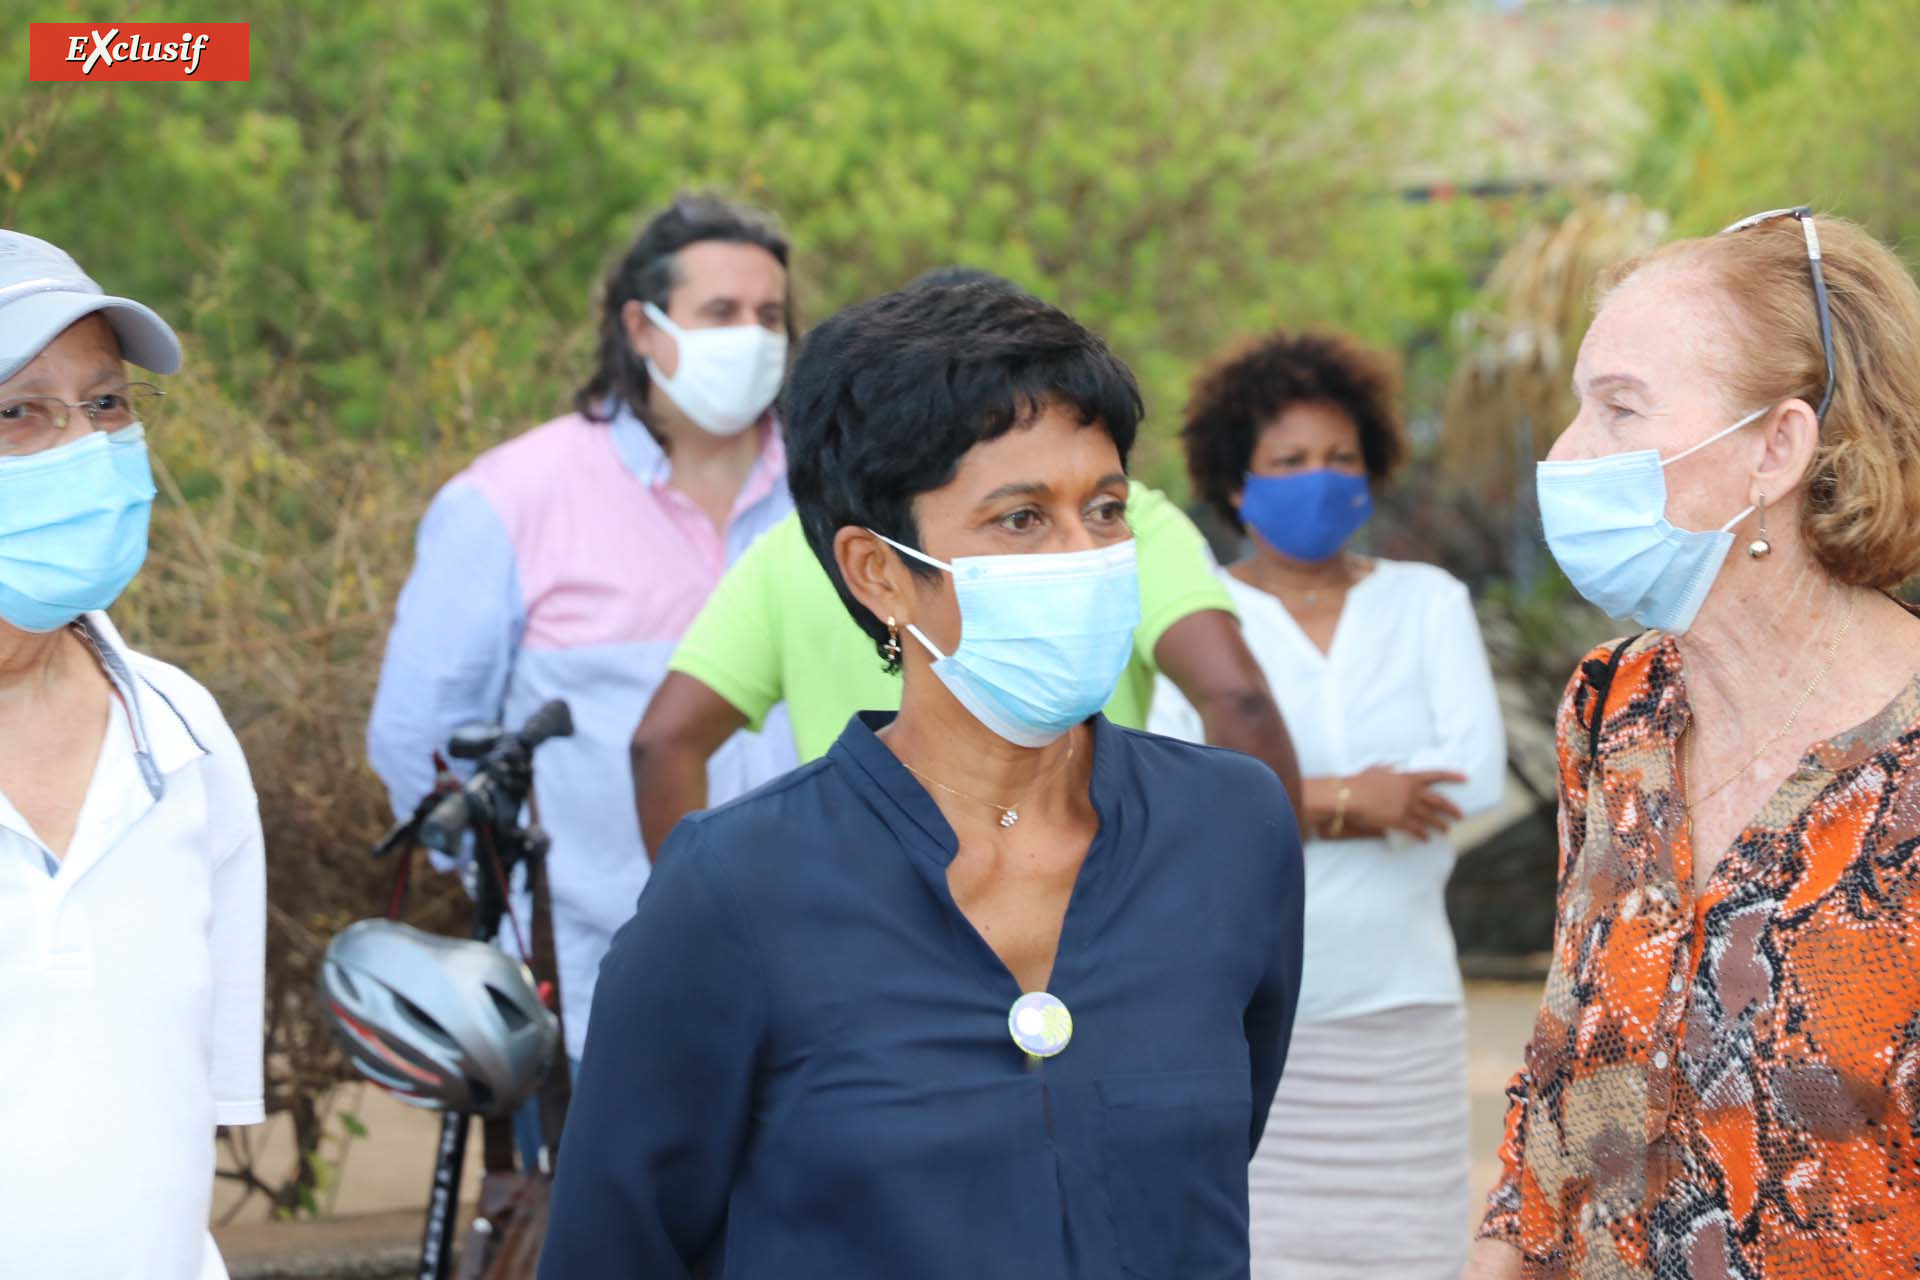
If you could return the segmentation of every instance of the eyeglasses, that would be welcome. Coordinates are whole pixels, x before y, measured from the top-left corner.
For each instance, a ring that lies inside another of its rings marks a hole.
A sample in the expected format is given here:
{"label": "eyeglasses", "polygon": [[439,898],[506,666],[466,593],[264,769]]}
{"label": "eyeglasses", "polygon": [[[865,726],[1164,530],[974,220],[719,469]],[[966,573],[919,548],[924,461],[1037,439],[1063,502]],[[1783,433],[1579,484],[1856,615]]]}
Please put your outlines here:
{"label": "eyeglasses", "polygon": [[0,457],[30,455],[60,444],[75,409],[81,411],[93,430],[116,431],[135,424],[165,393],[155,385],[138,381],[75,403],[52,396],[24,396],[0,400]]}
{"label": "eyeglasses", "polygon": [[1729,225],[1720,234],[1736,233],[1775,219],[1791,217],[1799,221],[1804,233],[1811,275],[1818,312],[1818,320],[1826,371],[1826,386],[1816,413],[1817,419],[1823,420],[1833,398],[1835,387],[1835,366],[1830,305],[1822,264],[1818,235],[1810,206],[1777,209],[1755,214]]}

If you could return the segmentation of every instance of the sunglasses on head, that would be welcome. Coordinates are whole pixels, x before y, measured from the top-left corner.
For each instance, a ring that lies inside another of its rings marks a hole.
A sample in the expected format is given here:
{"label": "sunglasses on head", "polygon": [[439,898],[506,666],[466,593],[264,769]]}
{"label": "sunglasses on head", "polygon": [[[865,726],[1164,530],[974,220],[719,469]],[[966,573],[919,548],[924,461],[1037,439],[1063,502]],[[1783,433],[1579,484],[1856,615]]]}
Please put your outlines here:
{"label": "sunglasses on head", "polygon": [[1776,209],[1754,214],[1725,227],[1719,234],[1736,233],[1776,219],[1790,217],[1798,221],[1803,230],[1817,308],[1819,329],[1826,368],[1826,387],[1816,412],[1817,419],[1823,420],[1834,394],[1835,368],[1830,306],[1823,271],[1818,236],[1810,206]]}

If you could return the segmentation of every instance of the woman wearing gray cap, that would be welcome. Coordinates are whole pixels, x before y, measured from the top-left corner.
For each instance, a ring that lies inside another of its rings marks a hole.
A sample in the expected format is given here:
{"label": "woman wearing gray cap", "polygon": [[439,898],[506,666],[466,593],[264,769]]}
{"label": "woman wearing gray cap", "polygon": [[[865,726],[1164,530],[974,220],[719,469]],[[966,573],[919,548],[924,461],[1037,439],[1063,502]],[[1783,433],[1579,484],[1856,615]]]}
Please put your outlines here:
{"label": "woman wearing gray cap", "polygon": [[140,414],[161,392],[127,376],[126,361],[164,375],[179,368],[180,344],[164,321],[140,303],[107,295],[59,248],[30,236],[0,230],[0,1065],[0,1276],[101,1280],[221,1280],[226,1273],[207,1231],[216,1126],[260,1122],[265,859],[255,797],[242,751],[210,695],[183,672],[128,649],[104,614],[144,561],[153,488]]}

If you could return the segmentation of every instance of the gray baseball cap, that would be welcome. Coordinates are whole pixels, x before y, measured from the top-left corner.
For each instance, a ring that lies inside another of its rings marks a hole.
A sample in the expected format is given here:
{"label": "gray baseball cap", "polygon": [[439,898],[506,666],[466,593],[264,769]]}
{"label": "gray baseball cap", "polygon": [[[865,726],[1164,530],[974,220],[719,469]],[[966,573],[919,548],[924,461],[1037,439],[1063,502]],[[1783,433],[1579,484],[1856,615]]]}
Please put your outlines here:
{"label": "gray baseball cap", "polygon": [[105,294],[100,285],[86,275],[70,255],[49,242],[12,230],[0,230],[0,383],[14,376],[69,326],[88,315],[98,312],[113,326],[126,360],[159,374],[173,374],[181,365],[181,348],[175,332],[151,308],[130,299]]}

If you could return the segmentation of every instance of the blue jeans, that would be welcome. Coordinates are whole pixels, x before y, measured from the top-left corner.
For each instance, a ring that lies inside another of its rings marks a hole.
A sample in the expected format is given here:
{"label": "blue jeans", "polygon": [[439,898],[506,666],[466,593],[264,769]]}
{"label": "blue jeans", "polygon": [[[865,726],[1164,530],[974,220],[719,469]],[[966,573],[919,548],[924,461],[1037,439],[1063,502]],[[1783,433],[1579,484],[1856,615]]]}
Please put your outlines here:
{"label": "blue jeans", "polygon": [[[525,1102],[514,1114],[513,1122],[515,1142],[519,1152],[522,1170],[532,1172],[540,1171],[540,1155],[545,1147],[541,1128],[539,1110],[539,1098],[537,1094]],[[568,1056],[568,1067],[571,1081],[577,1083],[579,1072],[578,1060]]]}

